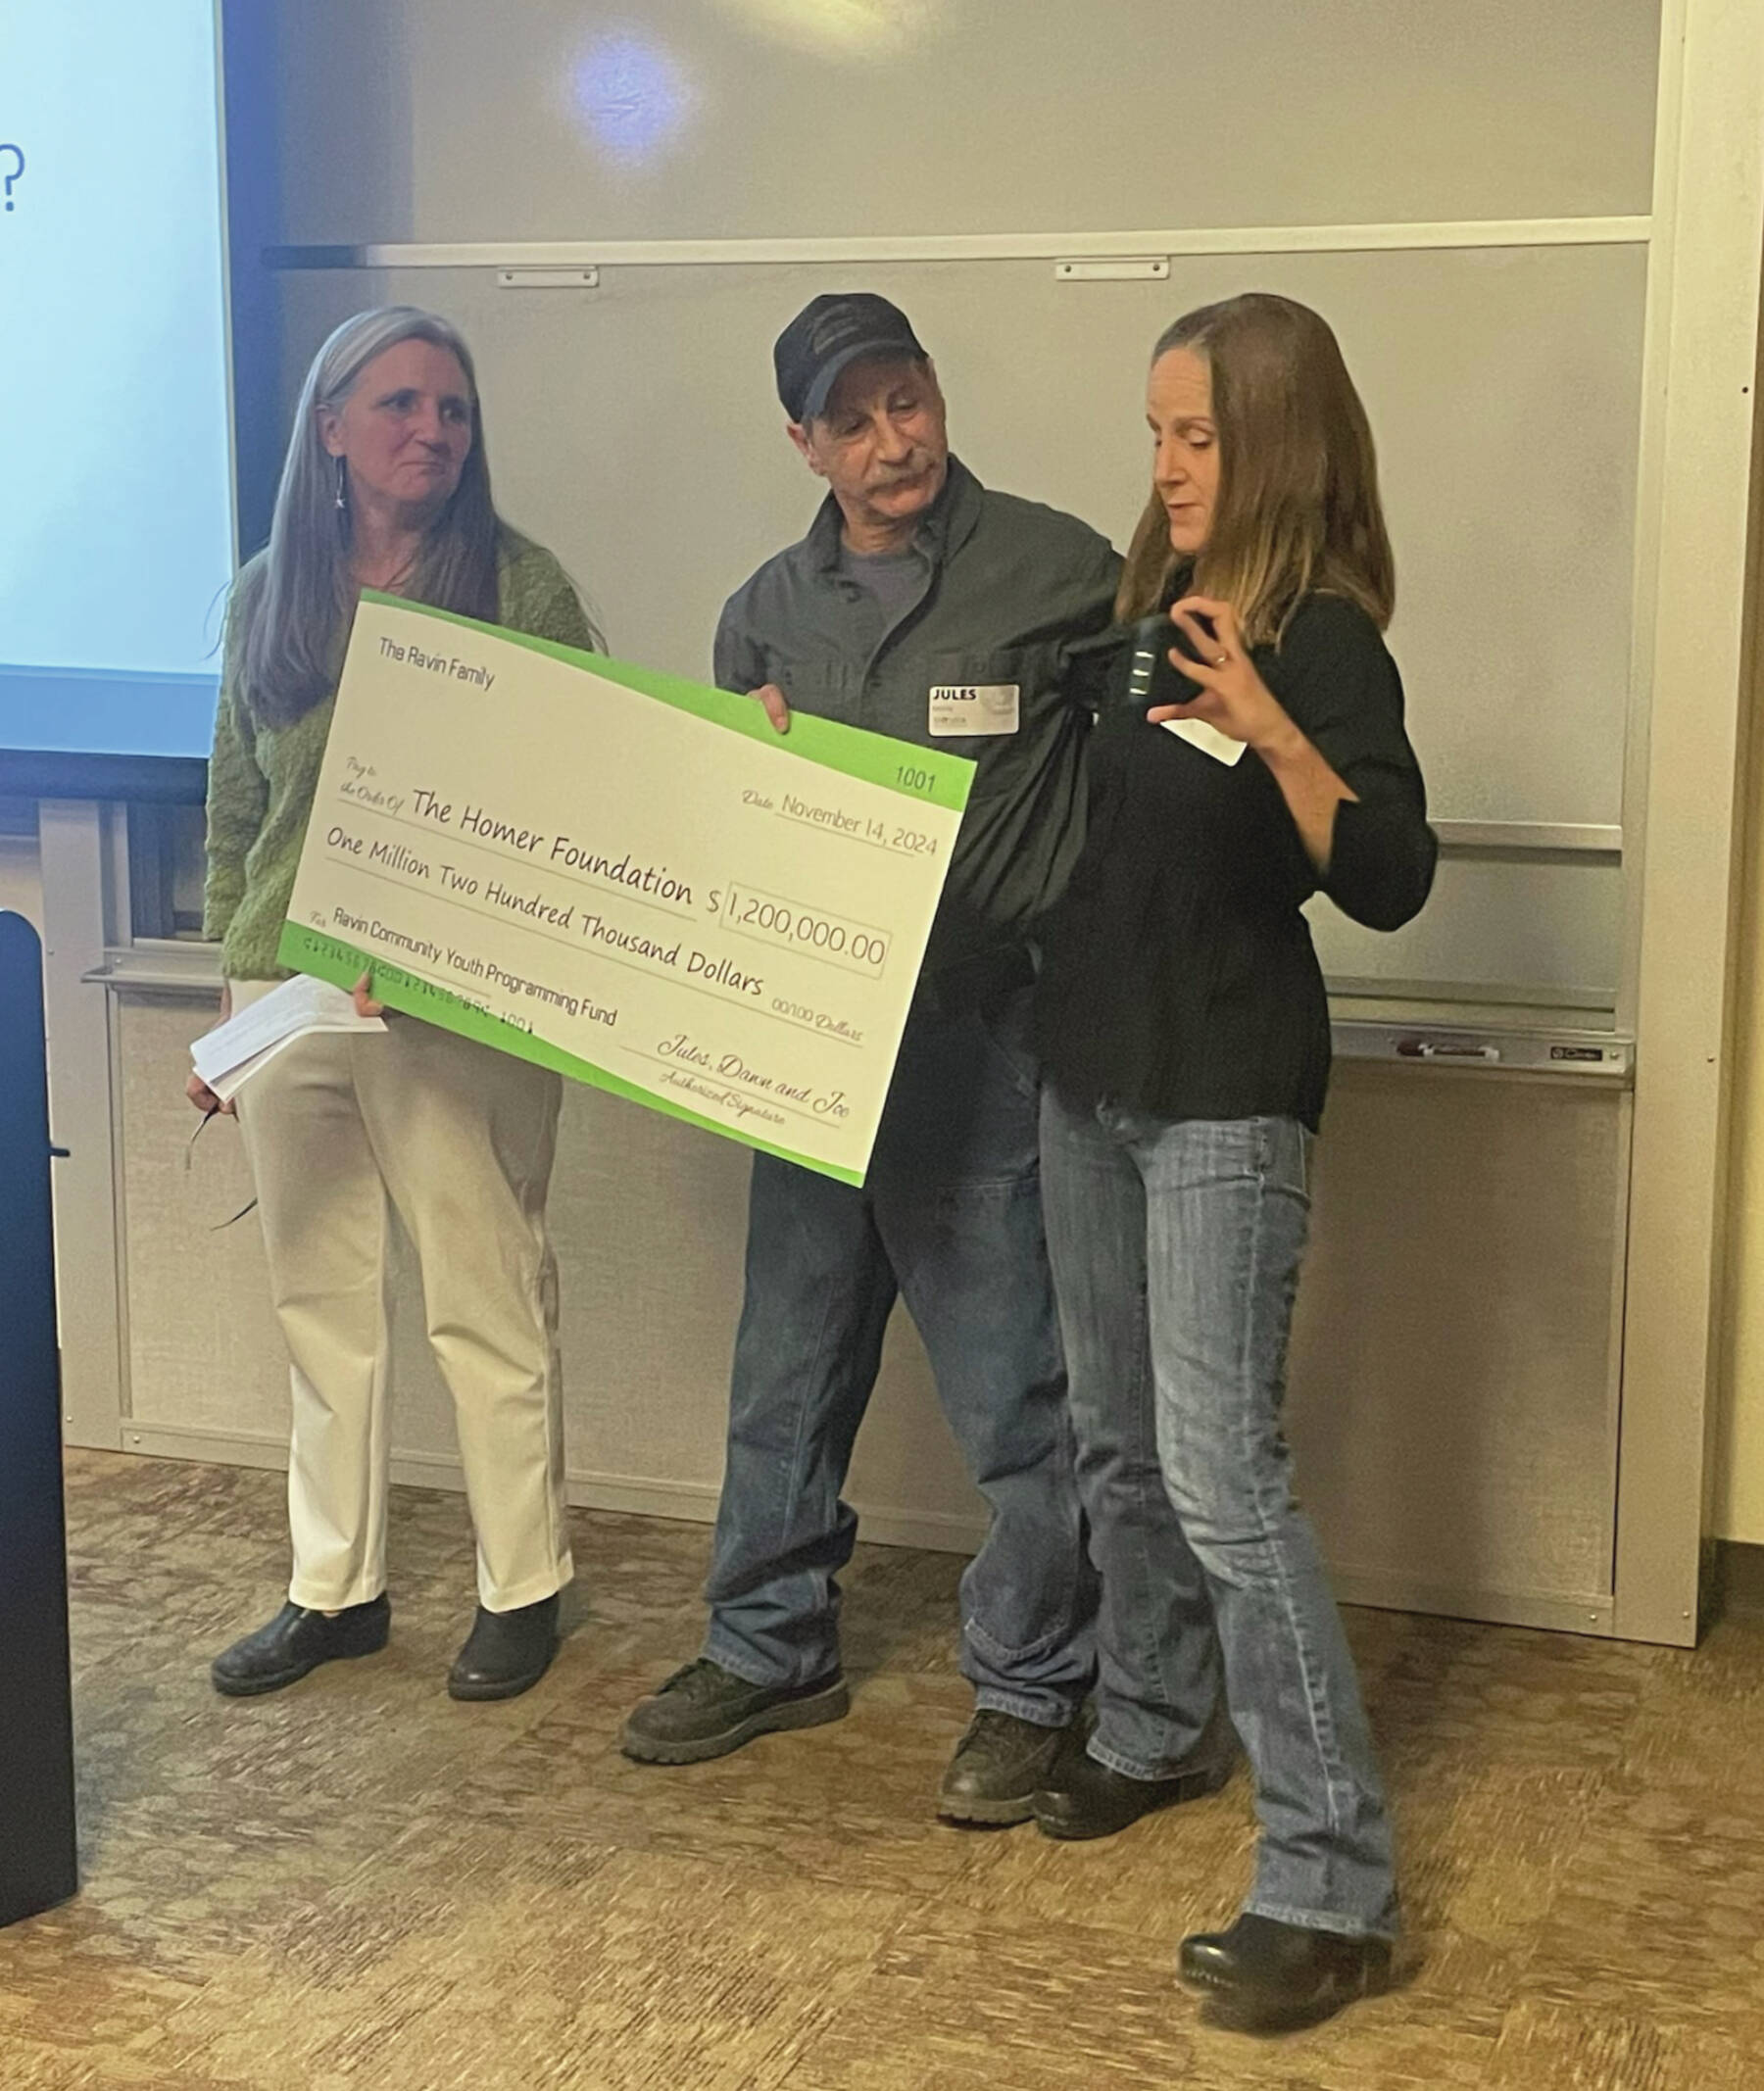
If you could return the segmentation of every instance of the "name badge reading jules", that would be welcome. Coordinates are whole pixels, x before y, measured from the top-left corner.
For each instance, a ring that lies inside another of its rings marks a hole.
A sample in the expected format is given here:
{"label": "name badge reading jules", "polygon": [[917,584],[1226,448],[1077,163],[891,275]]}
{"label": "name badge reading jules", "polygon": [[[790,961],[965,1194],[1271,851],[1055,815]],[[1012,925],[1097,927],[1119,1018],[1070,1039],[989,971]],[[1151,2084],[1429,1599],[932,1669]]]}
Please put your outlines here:
{"label": "name badge reading jules", "polygon": [[1001,684],[983,686],[952,685],[930,687],[927,729],[933,737],[958,737],[1014,734],[1019,728],[1019,684]]}

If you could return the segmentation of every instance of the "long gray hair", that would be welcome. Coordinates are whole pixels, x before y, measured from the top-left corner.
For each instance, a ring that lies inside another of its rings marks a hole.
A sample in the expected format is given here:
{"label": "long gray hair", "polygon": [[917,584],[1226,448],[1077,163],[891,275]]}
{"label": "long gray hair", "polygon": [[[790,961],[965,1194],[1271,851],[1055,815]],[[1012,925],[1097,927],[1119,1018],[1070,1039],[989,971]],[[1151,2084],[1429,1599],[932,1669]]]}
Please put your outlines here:
{"label": "long gray hair", "polygon": [[406,592],[414,601],[494,622],[499,608],[497,555],[503,529],[493,506],[473,361],[459,332],[442,317],[415,307],[393,306],[361,312],[337,327],[316,355],[302,388],[276,499],[268,550],[236,585],[229,615],[241,622],[242,700],[258,725],[285,727],[329,696],[336,686],[355,596],[351,567],[352,511],[338,496],[344,482],[320,436],[319,411],[341,409],[369,362],[407,340],[421,340],[452,353],[464,369],[471,400],[472,437],[457,489],[427,533]]}

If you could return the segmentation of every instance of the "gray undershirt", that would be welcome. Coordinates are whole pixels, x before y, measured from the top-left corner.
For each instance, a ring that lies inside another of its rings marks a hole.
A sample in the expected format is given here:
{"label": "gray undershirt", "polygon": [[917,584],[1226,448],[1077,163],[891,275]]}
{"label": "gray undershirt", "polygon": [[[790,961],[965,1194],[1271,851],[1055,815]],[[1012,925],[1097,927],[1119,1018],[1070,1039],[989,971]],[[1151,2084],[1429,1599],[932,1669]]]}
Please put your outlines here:
{"label": "gray undershirt", "polygon": [[913,548],[898,553],[867,555],[856,553],[842,542],[839,552],[839,573],[861,588],[875,600],[881,611],[884,631],[889,632],[918,598],[924,588],[925,562]]}

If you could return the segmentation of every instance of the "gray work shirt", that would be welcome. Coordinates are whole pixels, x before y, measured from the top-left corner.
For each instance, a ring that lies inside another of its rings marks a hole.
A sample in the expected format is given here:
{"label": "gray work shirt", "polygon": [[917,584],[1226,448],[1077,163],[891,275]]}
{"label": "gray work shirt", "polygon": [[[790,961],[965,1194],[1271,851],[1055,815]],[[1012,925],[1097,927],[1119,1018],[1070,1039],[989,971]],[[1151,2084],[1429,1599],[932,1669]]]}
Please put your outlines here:
{"label": "gray work shirt", "polygon": [[[1071,515],[986,488],[953,457],[947,485],[914,537],[917,585],[892,619],[875,593],[851,577],[842,559],[842,514],[830,495],[805,538],[764,563],[725,605],[716,633],[713,669],[718,686],[742,694],[774,682],[795,708],[974,759],[978,767],[926,958],[926,972],[1015,942],[1058,897],[1084,839],[1082,757],[1087,721],[1065,691],[1069,643],[1107,627],[1121,561],[1104,538]],[[1018,724],[1014,733],[942,738],[930,730],[932,691],[1015,686]]]}

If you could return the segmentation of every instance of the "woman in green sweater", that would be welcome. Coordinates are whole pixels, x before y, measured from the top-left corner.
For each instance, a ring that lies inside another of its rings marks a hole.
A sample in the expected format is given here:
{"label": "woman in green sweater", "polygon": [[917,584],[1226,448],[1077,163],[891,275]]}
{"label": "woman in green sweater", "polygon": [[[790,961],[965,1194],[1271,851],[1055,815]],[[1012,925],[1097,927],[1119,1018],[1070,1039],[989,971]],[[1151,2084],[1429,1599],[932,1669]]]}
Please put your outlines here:
{"label": "woman in green sweater", "polygon": [[[556,1647],[557,1593],[572,1573],[564,1520],[556,1269],[544,1216],[560,1103],[559,1077],[414,1019],[393,1017],[384,1034],[310,1035],[285,1049],[239,1093],[237,1113],[253,1172],[276,1308],[291,1357],[293,1414],[289,1483],[293,1575],[281,1612],[215,1659],[213,1683],[229,1696],[280,1689],[327,1660],[378,1651],[389,1635],[386,1577],[389,1209],[395,1206],[420,1261],[429,1338],[453,1399],[477,1546],[478,1611],[447,1682],[457,1699],[511,1697],[539,1680]],[[600,642],[561,565],[500,521],[492,502],[472,360],[448,322],[409,307],[360,313],[337,329],[315,358],[299,402],[267,551],[245,566],[232,590],[208,801],[207,934],[222,942],[223,1014],[286,977],[276,954],[359,592],[377,589],[582,648]],[[211,1109],[217,1100],[192,1077],[191,1100]]]}

